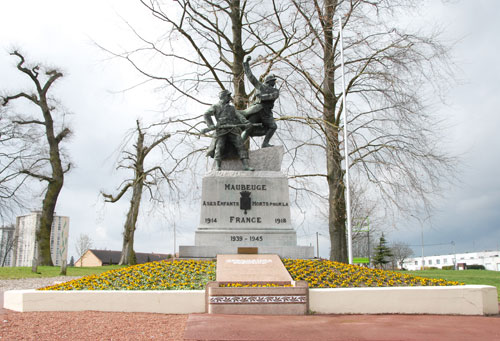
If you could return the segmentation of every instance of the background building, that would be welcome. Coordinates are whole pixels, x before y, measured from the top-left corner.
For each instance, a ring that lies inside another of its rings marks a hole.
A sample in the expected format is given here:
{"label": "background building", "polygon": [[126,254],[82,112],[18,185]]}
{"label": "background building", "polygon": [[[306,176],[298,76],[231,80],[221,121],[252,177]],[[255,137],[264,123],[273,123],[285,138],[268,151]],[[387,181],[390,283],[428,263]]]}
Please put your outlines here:
{"label": "background building", "polygon": [[6,226],[0,227],[0,266],[13,266],[13,262],[14,258],[13,255],[14,245],[16,241],[15,236],[15,228],[12,224],[12,226]]}
{"label": "background building", "polygon": [[[121,251],[102,250],[88,249],[84,254],[75,264],[76,267],[82,267],[80,266],[90,267],[108,265],[114,265],[118,264],[121,257]],[[158,261],[172,258],[172,255],[168,254],[148,253],[142,253],[136,252],[136,263],[141,264],[154,261]]]}
{"label": "background building", "polygon": [[[466,264],[467,266],[474,265],[483,265],[486,270],[500,271],[500,251],[488,251],[465,253],[452,254],[433,256],[424,256],[423,262],[425,267],[432,267],[440,269],[449,266],[456,266],[456,264]],[[422,257],[416,257],[412,258],[408,258],[404,263],[404,268],[408,270],[420,270],[422,266]]]}
{"label": "background building", "polygon": [[[13,255],[14,261],[12,266],[31,266],[35,253],[36,232],[40,226],[41,211],[33,211],[31,214],[17,217],[16,222],[16,227],[15,236],[18,240],[15,244]],[[67,259],[69,227],[69,217],[59,216],[54,215],[51,231],[50,245],[52,261],[55,266],[59,266]]]}

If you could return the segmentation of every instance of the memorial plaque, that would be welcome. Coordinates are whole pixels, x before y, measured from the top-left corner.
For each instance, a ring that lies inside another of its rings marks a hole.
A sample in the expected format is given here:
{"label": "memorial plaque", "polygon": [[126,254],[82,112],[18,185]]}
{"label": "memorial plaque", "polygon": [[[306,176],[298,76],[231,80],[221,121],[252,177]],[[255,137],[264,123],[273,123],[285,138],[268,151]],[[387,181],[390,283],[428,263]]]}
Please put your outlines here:
{"label": "memorial plaque", "polygon": [[256,247],[238,247],[237,252],[239,254],[258,254],[258,248]]}

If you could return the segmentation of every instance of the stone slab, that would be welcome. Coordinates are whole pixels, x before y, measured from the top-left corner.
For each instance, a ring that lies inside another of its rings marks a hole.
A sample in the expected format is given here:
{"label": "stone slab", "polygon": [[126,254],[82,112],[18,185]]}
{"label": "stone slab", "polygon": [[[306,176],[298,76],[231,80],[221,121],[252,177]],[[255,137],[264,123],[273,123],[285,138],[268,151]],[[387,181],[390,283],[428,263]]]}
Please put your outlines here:
{"label": "stone slab", "polygon": [[[263,148],[249,151],[249,164],[257,171],[281,171],[281,166],[283,158],[284,152],[283,146],[273,146],[275,147]],[[228,160],[223,160],[221,166],[222,170],[235,170],[242,171],[243,167],[240,159],[232,159]]]}
{"label": "stone slab", "polygon": [[205,313],[205,290],[200,290],[132,291],[125,290],[121,291],[110,291],[106,290],[100,291],[77,290],[71,291],[40,291],[31,289],[29,290],[21,290],[5,291],[4,296],[4,308],[20,312],[39,311],[98,311],[121,312],[145,312],[171,314],[187,314],[195,312]]}
{"label": "stone slab", "polygon": [[341,288],[329,289],[309,289],[311,311],[321,314],[449,314],[472,315],[485,315],[498,314],[497,288],[492,286],[470,285],[463,286],[423,287],[362,288],[345,289]]}
{"label": "stone slab", "polygon": [[234,254],[230,255],[217,255],[216,281],[220,282],[286,282],[291,283],[292,279],[278,255],[246,254]]}
{"label": "stone slab", "polygon": [[[185,246],[181,245],[179,248],[179,254],[180,258],[215,258],[219,254],[237,254],[239,246],[235,245],[234,246],[230,245],[212,246],[208,245],[202,246]],[[258,254],[278,254],[281,258],[302,259],[310,259],[314,258],[314,247],[310,246],[258,246]]]}

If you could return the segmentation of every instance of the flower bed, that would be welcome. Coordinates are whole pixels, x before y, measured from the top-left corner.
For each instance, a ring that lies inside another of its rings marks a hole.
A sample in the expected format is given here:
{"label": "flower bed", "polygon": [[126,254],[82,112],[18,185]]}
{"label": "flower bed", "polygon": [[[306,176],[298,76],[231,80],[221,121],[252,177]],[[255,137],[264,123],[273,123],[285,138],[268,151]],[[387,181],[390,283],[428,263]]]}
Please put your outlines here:
{"label": "flower bed", "polygon": [[[53,286],[46,287],[39,290],[203,290],[209,281],[215,281],[216,261],[186,260],[175,260],[154,262],[132,266],[82,278]],[[304,280],[308,282],[310,288],[341,288],[374,287],[430,286],[444,286],[463,285],[458,282],[424,278],[395,272],[365,268],[355,265],[350,265],[324,260],[301,260],[283,259],[283,263],[295,281]]]}
{"label": "flower bed", "polygon": [[147,263],[110,271],[97,275],[88,276],[75,280],[39,289],[40,290],[204,290],[207,282],[211,281],[215,281],[215,269],[216,263],[211,261],[177,260],[171,261],[160,261]]}
{"label": "flower bed", "polygon": [[308,282],[310,288],[346,288],[369,287],[391,287],[414,286],[447,286],[464,285],[455,281],[448,281],[441,279],[432,279],[414,276],[391,271],[366,268],[356,265],[351,265],[325,260],[302,260],[284,259],[283,263],[295,281],[304,280]]}

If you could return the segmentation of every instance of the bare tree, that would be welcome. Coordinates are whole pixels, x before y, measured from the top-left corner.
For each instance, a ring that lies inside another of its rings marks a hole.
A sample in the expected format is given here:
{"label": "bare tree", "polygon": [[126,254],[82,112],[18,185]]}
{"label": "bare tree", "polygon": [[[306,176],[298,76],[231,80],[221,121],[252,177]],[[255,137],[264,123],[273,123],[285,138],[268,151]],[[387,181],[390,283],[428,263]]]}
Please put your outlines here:
{"label": "bare tree", "polygon": [[80,234],[79,238],[76,241],[75,249],[78,257],[80,260],[80,266],[83,266],[83,260],[82,258],[85,253],[93,246],[93,242],[90,236],[86,234]]}
{"label": "bare tree", "polygon": [[[331,246],[330,259],[347,262],[345,181],[345,166],[344,143],[348,143],[350,164],[357,180],[369,186],[368,194],[384,203],[386,213],[397,212],[401,213],[430,207],[430,198],[439,191],[443,175],[452,173],[453,159],[439,148],[439,121],[429,110],[426,91],[433,86],[437,93],[444,79],[449,79],[448,56],[449,48],[440,42],[438,33],[411,32],[397,26],[397,15],[418,5],[416,1],[405,0],[355,1],[319,0],[314,1],[292,0],[296,11],[300,14],[302,25],[308,38],[299,44],[302,52],[284,60],[295,77],[289,77],[286,85],[291,93],[295,93],[297,112],[317,134],[308,141],[298,141],[299,146],[305,144],[319,148],[324,152],[326,163],[326,171],[323,175],[328,185],[329,227]],[[339,29],[337,16],[342,16],[344,35],[344,51],[349,134],[347,142],[343,140],[342,99],[340,56],[340,36],[334,33]]]}
{"label": "bare tree", "polygon": [[15,101],[26,100],[40,110],[41,118],[34,115],[20,115],[12,121],[20,130],[25,129],[23,136],[33,136],[37,134],[44,136],[47,147],[40,149],[40,153],[34,162],[35,167],[21,168],[19,172],[37,180],[47,183],[45,194],[42,205],[42,212],[39,230],[36,235],[37,253],[33,268],[36,272],[36,265],[52,265],[50,245],[50,235],[53,217],[58,197],[64,182],[64,174],[70,170],[71,163],[63,161],[60,143],[70,135],[70,129],[64,125],[64,121],[60,122],[54,120],[54,115],[58,110],[57,102],[49,96],[49,91],[54,83],[63,76],[62,72],[54,68],[46,67],[40,64],[26,65],[24,56],[18,51],[14,51],[10,54],[20,59],[16,68],[31,80],[35,88],[34,91],[28,92],[23,91],[2,97],[2,105],[6,106]]}
{"label": "bare tree", "polygon": [[171,134],[163,134],[159,136],[154,136],[149,146],[146,141],[147,128],[142,128],[137,119],[136,124],[135,132],[137,136],[133,152],[125,150],[123,152],[123,157],[120,161],[117,168],[123,168],[132,170],[134,174],[132,178],[123,182],[119,191],[115,196],[101,192],[106,202],[114,203],[121,199],[129,189],[133,190],[129,208],[124,226],[122,254],[120,259],[119,264],[135,264],[134,237],[143,192],[146,188],[152,197],[153,187],[157,185],[163,179],[169,181],[168,175],[162,167],[157,165],[147,168],[145,162],[148,155],[158,146],[165,146],[165,142],[170,138]]}
{"label": "bare tree", "polygon": [[392,258],[393,268],[396,268],[398,266],[402,269],[404,268],[404,264],[405,260],[413,255],[413,251],[411,247],[406,243],[402,242],[395,242],[390,245],[390,246],[392,253]]}

